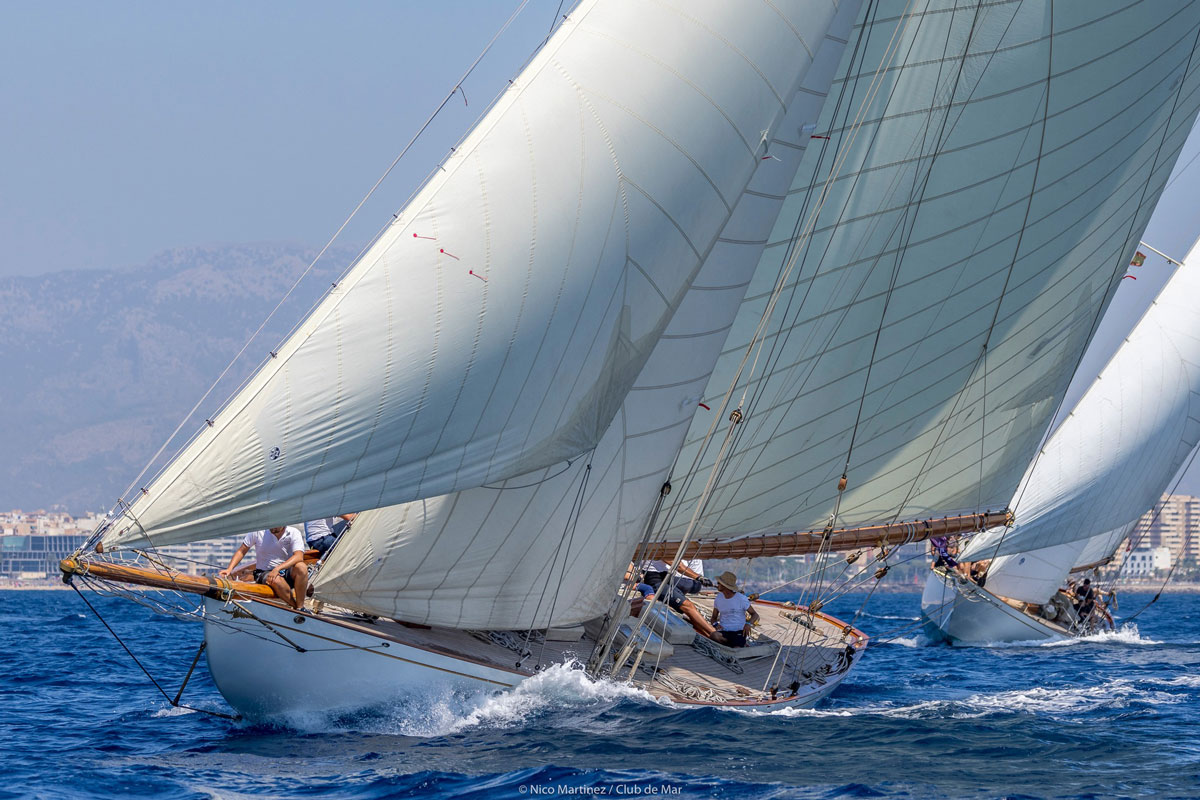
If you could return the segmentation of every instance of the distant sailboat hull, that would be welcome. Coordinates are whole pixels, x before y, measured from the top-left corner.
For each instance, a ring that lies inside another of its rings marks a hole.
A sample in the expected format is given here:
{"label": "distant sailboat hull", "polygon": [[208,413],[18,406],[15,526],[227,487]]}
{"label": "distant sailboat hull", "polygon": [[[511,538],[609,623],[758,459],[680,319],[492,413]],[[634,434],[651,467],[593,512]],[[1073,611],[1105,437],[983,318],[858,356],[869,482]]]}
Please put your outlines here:
{"label": "distant sailboat hull", "polygon": [[955,645],[979,645],[1018,642],[1043,642],[1062,641],[1072,638],[1072,634],[1065,629],[1034,617],[1010,605],[998,596],[971,582],[952,576],[931,571],[922,596],[921,617],[925,633],[931,639]]}
{"label": "distant sailboat hull", "polygon": [[[206,654],[210,673],[226,701],[243,716],[252,719],[285,719],[296,715],[347,712],[363,709],[409,711],[424,704],[469,708],[472,702],[497,692],[512,689],[535,673],[530,659],[522,670],[515,667],[521,656],[513,652],[513,669],[494,664],[495,646],[473,639],[463,632],[404,627],[391,621],[319,616],[269,603],[245,600],[226,602],[206,597],[204,602]],[[765,710],[812,707],[835,690],[865,650],[865,635],[856,644],[844,670],[807,682],[793,695],[772,700],[742,700],[710,702],[672,695],[654,686],[633,682],[651,694],[682,704],[756,708]],[[454,652],[435,643],[439,636],[463,639],[472,655]],[[593,643],[586,640],[574,644],[579,652],[568,653],[566,660],[585,658]],[[491,649],[494,663],[486,663],[484,653]]]}

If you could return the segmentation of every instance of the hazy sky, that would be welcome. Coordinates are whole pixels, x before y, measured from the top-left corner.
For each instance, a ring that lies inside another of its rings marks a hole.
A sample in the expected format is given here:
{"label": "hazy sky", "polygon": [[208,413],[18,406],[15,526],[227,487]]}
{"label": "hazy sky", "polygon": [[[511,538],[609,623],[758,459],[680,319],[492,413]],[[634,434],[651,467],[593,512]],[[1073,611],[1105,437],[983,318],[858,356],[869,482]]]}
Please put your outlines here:
{"label": "hazy sky", "polygon": [[[330,3],[305,0],[203,3],[43,0],[0,3],[0,235],[0,277],[75,268],[137,265],[165,248],[218,242],[277,241],[323,244],[518,5],[518,0]],[[364,240],[386,220],[549,31],[559,0],[533,0],[466,88],[468,107],[456,96],[426,149],[405,160],[386,187],[380,205],[363,211],[363,225],[351,231],[351,240]]]}
{"label": "hazy sky", "polygon": [[[186,3],[120,0],[102,2],[0,2],[0,221],[0,277],[67,269],[137,265],[166,248],[223,242],[278,241],[323,244],[513,11],[520,0],[477,0],[318,2],[308,0]],[[533,0],[464,89],[469,106],[456,96],[424,142],[404,162],[346,235],[347,242],[363,241],[382,225],[520,66],[570,0]],[[1068,398],[1076,398],[1097,372],[1169,275],[1168,264],[1152,255],[1133,281],[1124,281]],[[1200,232],[1199,160],[1165,194],[1145,239],[1180,258]],[[1180,168],[1200,153],[1200,139],[1193,135],[1180,160]],[[1194,470],[1184,488],[1200,494],[1200,470]]]}

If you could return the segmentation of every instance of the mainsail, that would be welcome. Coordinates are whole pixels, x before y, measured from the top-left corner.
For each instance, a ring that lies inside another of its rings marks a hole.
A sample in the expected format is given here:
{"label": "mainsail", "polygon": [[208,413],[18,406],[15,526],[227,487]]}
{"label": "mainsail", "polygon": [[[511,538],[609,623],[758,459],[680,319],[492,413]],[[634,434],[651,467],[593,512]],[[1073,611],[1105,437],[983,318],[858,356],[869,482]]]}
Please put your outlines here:
{"label": "mainsail", "polygon": [[834,3],[616,2],[584,1],[394,223],[247,385],[127,507],[104,534],[104,547],[170,544],[453,493],[562,465],[597,446],[737,207],[836,9]]}
{"label": "mainsail", "polygon": [[1107,365],[1034,462],[1014,500],[1019,525],[1009,531],[992,531],[972,542],[963,555],[964,559],[995,558],[988,574],[988,588],[1007,597],[1040,603],[1055,592],[1071,568],[1106,558],[1124,537],[1115,531],[1127,531],[1154,504],[1200,441],[1200,310],[1195,299],[1200,296],[1200,247],[1195,246]]}
{"label": "mainsail", "polygon": [[[833,517],[839,527],[1005,508],[1067,385],[1073,370],[1138,241],[1197,112],[1197,71],[1192,57],[1200,27],[1200,8],[1175,4],[1105,3],[927,3],[903,16],[897,4],[871,5],[832,94],[847,101],[827,108],[818,127],[830,144],[805,161],[703,398],[714,405],[729,387],[781,269],[794,262],[780,307],[754,368],[738,379],[734,396],[747,416],[695,536],[820,529]],[[880,76],[872,72],[881,52],[898,32],[903,57]],[[696,419],[679,462],[690,465],[699,449],[708,420]],[[809,237],[796,240],[794,224],[814,215]],[[681,514],[665,536],[679,539],[688,519]],[[820,193],[834,163],[843,164],[826,195]],[[698,458],[702,473],[715,459],[707,452]]]}
{"label": "mainsail", "polygon": [[[797,131],[812,138],[747,291],[736,263],[707,259],[606,436],[585,457],[487,487],[443,495],[363,515],[315,581],[318,595],[351,607],[434,625],[516,628],[575,622],[601,613],[653,510],[664,478],[673,473],[682,512],[665,511],[659,537],[679,538],[703,481],[713,457],[695,458],[781,273],[785,292],[764,349],[737,386],[751,398],[716,493],[702,517],[699,538],[821,528],[835,511],[841,525],[924,518],[1006,505],[1157,199],[1196,113],[1196,75],[1190,57],[1200,26],[1200,10],[1118,4],[927,3],[868,3],[847,45],[838,76],[816,122]],[[850,487],[838,509],[837,484],[848,460]],[[723,351],[709,380],[704,355],[713,346]],[[691,430],[681,454],[677,445],[690,419]]]}

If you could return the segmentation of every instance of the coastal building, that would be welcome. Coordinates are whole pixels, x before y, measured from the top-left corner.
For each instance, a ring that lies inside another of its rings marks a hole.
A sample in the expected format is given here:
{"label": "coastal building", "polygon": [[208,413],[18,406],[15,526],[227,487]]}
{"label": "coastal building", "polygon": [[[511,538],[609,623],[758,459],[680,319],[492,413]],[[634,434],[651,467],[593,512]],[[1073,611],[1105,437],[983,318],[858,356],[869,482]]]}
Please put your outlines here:
{"label": "coastal building", "polygon": [[[40,510],[34,511],[14,510],[0,513],[0,581],[19,584],[31,583],[36,584],[58,581],[60,575],[59,562],[80,548],[104,516],[99,514],[87,514],[77,517],[64,512]],[[222,539],[159,548],[157,554],[175,567],[190,572],[206,572],[221,568],[227,563],[240,542],[242,537],[229,537]]]}
{"label": "coastal building", "polygon": [[1126,554],[1125,561],[1122,571],[1125,577],[1134,578],[1143,578],[1162,577],[1171,566],[1172,560],[1171,551],[1166,547],[1141,546]]}

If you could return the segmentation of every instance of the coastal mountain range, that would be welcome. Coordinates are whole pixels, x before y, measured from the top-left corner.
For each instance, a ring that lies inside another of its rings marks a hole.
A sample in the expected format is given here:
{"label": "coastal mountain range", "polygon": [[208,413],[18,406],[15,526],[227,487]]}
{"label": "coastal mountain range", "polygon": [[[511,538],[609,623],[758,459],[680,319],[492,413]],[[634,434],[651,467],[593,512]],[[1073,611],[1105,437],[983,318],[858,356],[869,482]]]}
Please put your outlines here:
{"label": "coastal mountain range", "polygon": [[[59,508],[76,513],[110,508],[307,267],[317,251],[294,244],[241,244],[180,248],[160,253],[143,266],[123,269],[91,269],[0,279],[0,454],[0,508]],[[185,436],[217,408],[319,298],[353,258],[354,250],[344,248],[328,252],[297,288],[182,432]]]}

